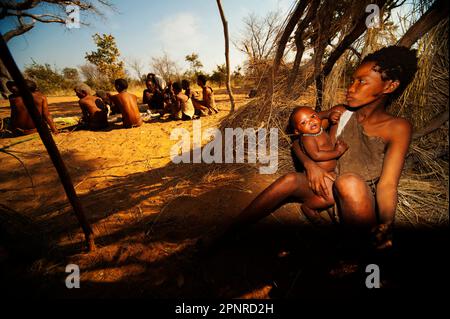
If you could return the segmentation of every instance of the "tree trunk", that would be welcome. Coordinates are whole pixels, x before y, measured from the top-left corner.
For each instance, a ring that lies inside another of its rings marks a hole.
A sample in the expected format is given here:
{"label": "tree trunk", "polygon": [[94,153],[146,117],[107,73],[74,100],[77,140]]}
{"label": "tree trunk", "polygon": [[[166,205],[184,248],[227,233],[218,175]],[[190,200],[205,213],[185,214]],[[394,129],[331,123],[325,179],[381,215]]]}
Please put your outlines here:
{"label": "tree trunk", "polygon": [[25,103],[27,110],[35,125],[43,143],[56,169],[67,196],[74,210],[76,216],[80,224],[85,236],[87,247],[90,251],[95,250],[95,244],[92,229],[85,217],[84,210],[76,193],[69,174],[62,159],[58,149],[48,128],[44,122],[34,103],[33,96],[26,86],[25,81],[12,56],[2,36],[0,34],[0,57],[6,68],[18,87],[21,95]]}
{"label": "tree trunk", "polygon": [[314,59],[314,73],[313,77],[316,84],[316,105],[315,109],[317,113],[321,111],[321,104],[323,92],[322,93],[323,85],[322,66],[322,62],[326,47],[328,46],[330,36],[329,32],[331,27],[331,21],[335,6],[335,2],[331,3],[324,3],[321,10],[316,18],[317,33],[318,34],[315,48]]}
{"label": "tree trunk", "polygon": [[298,40],[296,36],[296,46],[297,50],[294,62],[293,67],[290,72],[286,89],[286,92],[290,92],[297,78],[299,71],[300,64],[302,59],[305,48],[303,41],[303,40],[300,36]]}
{"label": "tree trunk", "polygon": [[397,45],[404,46],[410,48],[414,43],[442,20],[448,16],[449,12],[449,8],[447,0],[436,0],[426,13],[422,15],[418,21],[412,25],[399,41]]}
{"label": "tree trunk", "polygon": [[[354,27],[343,39],[332,52],[323,67],[320,74],[316,74],[314,78],[316,82],[317,87],[316,106],[316,110],[321,110],[322,104],[323,86],[323,82],[326,76],[330,74],[334,65],[344,52],[363,34],[367,27],[366,24],[366,18],[371,13],[364,13],[357,22]],[[376,3],[380,8],[383,7],[387,0],[377,0]]]}
{"label": "tree trunk", "polygon": [[233,93],[231,88],[230,77],[230,71],[229,50],[229,42],[228,27],[228,23],[225,17],[223,9],[221,4],[221,0],[217,0],[217,3],[219,10],[224,29],[225,47],[226,69],[226,85],[230,100],[231,106],[230,113],[234,112],[235,110],[235,105]]}
{"label": "tree trunk", "polygon": [[273,67],[273,73],[274,77],[276,77],[284,52],[285,48],[290,36],[294,29],[296,24],[300,19],[309,1],[304,0],[300,0],[297,5],[286,26],[280,38],[274,60]]}
{"label": "tree trunk", "polygon": [[288,80],[287,88],[287,92],[290,92],[297,78],[299,71],[300,64],[302,59],[305,48],[303,40],[304,32],[307,27],[310,23],[313,17],[317,10],[320,1],[316,0],[313,0],[308,10],[306,17],[298,24],[297,29],[295,35],[295,43],[297,51],[296,54],[292,70],[290,72]]}

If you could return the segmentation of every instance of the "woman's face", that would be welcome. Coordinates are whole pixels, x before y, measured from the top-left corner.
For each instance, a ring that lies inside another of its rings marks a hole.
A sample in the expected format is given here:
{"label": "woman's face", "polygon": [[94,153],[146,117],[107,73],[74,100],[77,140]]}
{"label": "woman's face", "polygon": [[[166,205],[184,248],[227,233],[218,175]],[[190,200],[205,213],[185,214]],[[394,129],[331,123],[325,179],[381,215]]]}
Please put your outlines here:
{"label": "woman's face", "polygon": [[320,132],[321,126],[321,119],[315,111],[311,109],[305,109],[296,113],[294,117],[294,132],[297,134],[301,133],[312,134],[316,134]]}
{"label": "woman's face", "polygon": [[346,97],[348,106],[357,108],[369,104],[386,96],[386,94],[391,93],[398,85],[393,86],[393,80],[383,81],[381,77],[381,73],[374,70],[375,62],[367,62],[360,65],[353,74],[351,83],[347,90],[347,94]]}

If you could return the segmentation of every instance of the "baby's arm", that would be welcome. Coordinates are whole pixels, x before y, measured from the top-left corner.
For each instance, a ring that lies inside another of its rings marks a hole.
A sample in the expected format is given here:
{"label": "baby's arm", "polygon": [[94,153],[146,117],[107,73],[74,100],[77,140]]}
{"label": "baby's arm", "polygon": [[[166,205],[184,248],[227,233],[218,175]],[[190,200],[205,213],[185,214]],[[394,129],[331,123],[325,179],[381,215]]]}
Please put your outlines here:
{"label": "baby's arm", "polygon": [[317,141],[315,137],[309,136],[302,136],[301,141],[306,152],[309,155],[311,159],[317,162],[321,162],[326,161],[333,160],[339,157],[346,151],[348,147],[343,141],[339,140],[337,141],[335,146],[333,150],[320,150]]}

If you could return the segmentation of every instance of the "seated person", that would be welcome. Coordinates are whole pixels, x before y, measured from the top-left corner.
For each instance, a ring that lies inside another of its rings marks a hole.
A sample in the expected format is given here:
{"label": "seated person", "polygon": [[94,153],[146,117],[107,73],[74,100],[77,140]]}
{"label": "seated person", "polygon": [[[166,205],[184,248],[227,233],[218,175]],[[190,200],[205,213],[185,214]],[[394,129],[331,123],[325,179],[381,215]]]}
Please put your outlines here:
{"label": "seated person", "polygon": [[18,96],[19,96],[19,90],[17,86],[14,81],[7,81],[6,84],[7,89],[9,90],[11,94],[8,96],[6,97],[9,99],[14,98]]}
{"label": "seated person", "polygon": [[89,86],[83,83],[76,86],[74,90],[76,94],[79,99],[79,105],[82,111],[82,118],[81,120],[82,124],[86,125],[89,130],[99,130],[108,127],[107,114],[108,110],[106,105],[100,97],[91,95],[91,90]]}
{"label": "seated person", "polygon": [[174,112],[172,114],[175,119],[190,120],[193,118],[195,111],[192,102],[191,98],[186,95],[182,92],[181,84],[178,82],[174,82],[172,86],[175,97],[175,102],[173,108]]}
{"label": "seated person", "polygon": [[162,110],[164,107],[164,100],[162,92],[159,90],[152,80],[153,79],[147,79],[146,82],[146,87],[148,88],[143,91],[143,103],[148,105],[149,109],[152,110]]}
{"label": "seated person", "polygon": [[192,100],[195,111],[195,114],[201,116],[205,116],[209,114],[210,113],[208,108],[202,105],[198,102],[196,101],[198,100],[196,92],[192,91],[190,88],[190,83],[188,80],[184,79],[181,83],[182,89],[186,90],[185,91],[184,94],[190,98]]}
{"label": "seated person", "polygon": [[112,112],[115,110],[112,110],[111,106],[110,93],[102,90],[98,90],[94,96],[101,98],[107,109],[107,115],[118,113],[119,112]]}
{"label": "seated person", "polygon": [[147,76],[147,80],[150,80],[154,85],[156,90],[162,92],[166,89],[167,85],[164,79],[161,77],[153,73],[149,73]]}
{"label": "seated person", "polygon": [[200,74],[197,78],[197,83],[202,89],[202,100],[194,99],[193,98],[194,104],[198,104],[203,106],[207,108],[210,115],[213,112],[217,113],[219,112],[217,108],[216,109],[214,94],[212,88],[206,85],[207,83],[207,79],[205,75]]}
{"label": "seated person", "polygon": [[[295,135],[299,135],[299,142],[306,155],[319,166],[334,177],[336,177],[335,171],[337,160],[348,148],[346,144],[340,140],[333,141],[323,127],[323,122],[317,113],[312,109],[308,107],[296,107],[293,111],[289,119],[291,129]],[[301,208],[306,217],[311,221],[315,223],[320,223],[321,219],[319,216],[319,212],[334,205],[334,200],[332,194],[332,180],[326,179],[326,183],[329,191],[327,196],[324,197],[313,194],[309,194],[313,196],[304,197]]]}
{"label": "seated person", "polygon": [[[28,135],[37,132],[34,122],[29,114],[22,97],[19,94],[18,87],[11,83],[9,85],[12,94],[9,96],[9,100],[11,108],[11,129],[15,135],[19,136],[22,135]],[[48,110],[48,102],[46,96],[37,90],[36,83],[30,80],[25,80],[27,86],[33,97],[34,103],[39,112],[54,134],[59,133]]]}
{"label": "seated person", "polygon": [[111,96],[111,101],[114,106],[118,107],[121,112],[122,116],[123,126],[126,128],[138,127],[142,125],[143,122],[139,111],[137,101],[137,97],[133,94],[127,93],[128,84],[125,79],[115,79],[115,87],[118,93],[118,94]]}

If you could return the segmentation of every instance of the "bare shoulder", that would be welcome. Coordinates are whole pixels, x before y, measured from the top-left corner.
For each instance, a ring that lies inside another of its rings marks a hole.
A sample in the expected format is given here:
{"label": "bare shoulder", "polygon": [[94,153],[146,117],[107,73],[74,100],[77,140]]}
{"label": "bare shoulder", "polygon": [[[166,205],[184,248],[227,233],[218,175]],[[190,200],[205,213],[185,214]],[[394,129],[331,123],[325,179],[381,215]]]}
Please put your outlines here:
{"label": "bare shoulder", "polygon": [[96,98],[93,96],[87,96],[79,100],[80,107],[81,106],[89,107],[95,103]]}
{"label": "bare shoulder", "polygon": [[41,105],[46,102],[47,102],[47,100],[46,96],[39,92],[36,92],[32,93],[33,98],[36,104]]}
{"label": "bare shoulder", "polygon": [[386,126],[387,130],[385,131],[389,132],[390,138],[390,140],[397,139],[395,140],[402,139],[406,139],[404,138],[410,139],[412,132],[413,128],[411,122],[408,120],[404,118],[398,117],[393,117],[387,122]]}
{"label": "bare shoulder", "polygon": [[412,131],[412,125],[410,121],[404,118],[398,117],[393,117],[389,122],[388,124],[390,129],[391,129],[396,133],[411,133]]}
{"label": "bare shoulder", "polygon": [[84,105],[86,102],[87,97],[82,97],[84,98],[79,99],[79,105]]}

